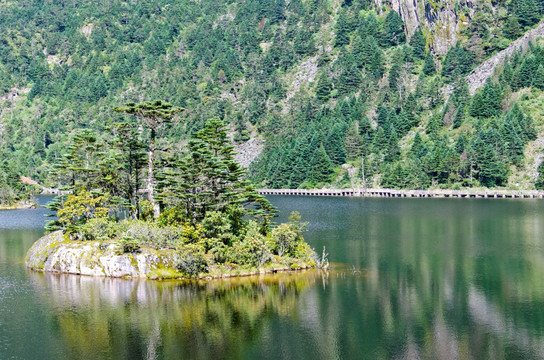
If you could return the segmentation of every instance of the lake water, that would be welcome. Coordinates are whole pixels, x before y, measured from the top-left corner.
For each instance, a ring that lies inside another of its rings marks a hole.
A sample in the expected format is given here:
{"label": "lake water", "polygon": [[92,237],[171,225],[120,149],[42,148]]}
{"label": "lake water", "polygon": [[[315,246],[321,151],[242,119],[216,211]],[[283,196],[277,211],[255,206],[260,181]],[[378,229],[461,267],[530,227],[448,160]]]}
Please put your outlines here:
{"label": "lake water", "polygon": [[26,270],[23,263],[26,251],[43,232],[45,210],[0,211],[0,359],[398,359],[544,359],[544,200],[457,199],[379,199],[292,197],[274,196],[269,200],[280,209],[282,221],[293,210],[298,210],[309,224],[305,239],[320,253],[324,244],[335,269],[326,273],[319,271],[205,282],[123,280],[33,273]]}

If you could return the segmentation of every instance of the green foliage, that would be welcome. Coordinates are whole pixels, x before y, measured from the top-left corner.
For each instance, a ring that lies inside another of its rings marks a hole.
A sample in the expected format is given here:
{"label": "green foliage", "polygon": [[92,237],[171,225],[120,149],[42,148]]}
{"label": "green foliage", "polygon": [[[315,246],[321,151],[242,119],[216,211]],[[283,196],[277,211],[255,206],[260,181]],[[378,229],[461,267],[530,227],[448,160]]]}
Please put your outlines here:
{"label": "green foliage", "polygon": [[178,261],[176,265],[177,269],[181,272],[186,276],[191,278],[195,278],[201,273],[207,271],[208,265],[207,259],[205,257],[203,252],[199,248],[194,246],[190,246],[183,249],[179,251],[178,256]]}
{"label": "green foliage", "polygon": [[[139,219],[157,215],[176,205],[187,222],[187,205],[174,199],[186,189],[186,178],[170,176],[172,164],[179,167],[190,153],[210,151],[204,148],[181,151],[190,136],[205,128],[206,119],[217,118],[225,122],[237,143],[249,141],[256,135],[264,139],[264,152],[251,166],[250,177],[264,187],[297,187],[329,184],[345,161],[357,162],[364,153],[374,176],[393,172],[401,160],[401,169],[423,173],[414,184],[425,184],[429,176],[435,181],[451,181],[428,173],[423,160],[409,154],[414,126],[430,130],[422,135],[425,148],[432,149],[436,140],[446,134],[450,146],[463,131],[470,145],[491,118],[498,119],[497,131],[508,140],[503,160],[510,166],[520,164],[520,153],[527,143],[519,127],[511,122],[501,126],[504,115],[522,87],[543,89],[543,53],[539,43],[531,45],[524,54],[514,54],[495,75],[493,88],[482,89],[472,100],[463,77],[475,66],[519,37],[542,17],[541,1],[521,0],[493,3],[493,11],[485,4],[476,4],[468,26],[457,35],[461,40],[443,56],[431,55],[431,39],[440,29],[419,28],[413,34],[407,47],[402,19],[394,10],[376,9],[371,2],[346,1],[334,12],[330,2],[243,1],[239,2],[212,1],[188,2],[157,0],[153,5],[113,0],[105,6],[87,2],[13,2],[4,9],[0,22],[0,89],[3,109],[0,159],[9,159],[0,171],[0,203],[6,204],[28,198],[30,192],[17,181],[22,174],[51,187],[98,189],[111,195],[111,203],[128,210],[128,218]],[[318,69],[314,87],[305,86],[306,77],[294,88],[294,75],[316,58]],[[471,163],[477,162],[468,145],[457,169],[450,171],[468,185]],[[447,124],[440,124],[435,116],[443,112],[445,84],[454,85]],[[207,213],[198,201],[215,197],[209,190],[191,196],[201,221]],[[168,102],[188,108],[180,122]],[[389,109],[385,126],[376,118],[381,106]],[[138,191],[157,183],[146,203]],[[460,19],[470,13],[453,4]],[[127,102],[119,114],[107,110]],[[200,169],[217,171],[201,160]],[[323,45],[331,39],[332,50]],[[169,192],[176,182],[179,191]],[[322,143],[326,154],[318,151]],[[12,88],[18,95],[9,97]],[[328,167],[325,154],[333,165]],[[360,125],[356,136],[355,122]]]}
{"label": "green foliage", "polygon": [[541,162],[538,167],[538,176],[535,184],[535,188],[538,190],[544,190],[544,164]]}
{"label": "green foliage", "polygon": [[436,73],[436,66],[433,59],[432,55],[430,52],[425,56],[424,65],[422,71],[424,75],[429,76],[430,76]]}
{"label": "green foliage", "polygon": [[384,24],[384,35],[387,42],[392,46],[396,46],[405,43],[406,39],[404,32],[404,24],[401,17],[396,11],[392,10],[388,14],[385,19]]}
{"label": "green foliage", "polygon": [[419,26],[410,39],[410,45],[412,48],[414,57],[418,58],[419,59],[424,59],[425,57],[425,40],[424,38],[420,27]]}
{"label": "green foliage", "polygon": [[237,242],[233,245],[229,255],[229,260],[234,263],[252,265],[257,267],[261,267],[270,260],[271,255],[266,243],[264,235],[260,231],[259,226],[255,221],[250,221],[247,226],[246,232],[242,240]]}

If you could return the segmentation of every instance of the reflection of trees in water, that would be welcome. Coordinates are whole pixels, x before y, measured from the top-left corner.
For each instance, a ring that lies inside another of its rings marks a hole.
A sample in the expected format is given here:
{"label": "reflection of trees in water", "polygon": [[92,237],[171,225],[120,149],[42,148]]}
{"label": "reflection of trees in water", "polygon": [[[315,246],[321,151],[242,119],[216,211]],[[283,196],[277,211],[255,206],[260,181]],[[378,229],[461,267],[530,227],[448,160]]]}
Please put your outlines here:
{"label": "reflection of trees in water", "polygon": [[[369,341],[364,347],[376,358],[544,358],[544,266],[543,235],[537,218],[490,209],[488,214],[478,216],[459,216],[457,212],[449,217],[410,216],[408,210],[392,220],[389,216],[373,215],[361,219],[363,235],[352,232],[347,238],[365,237],[364,246],[359,253],[344,251],[365,267],[370,275],[366,282],[356,282],[349,285],[358,306],[356,317],[362,320],[348,323],[346,333],[358,334]],[[375,328],[376,335],[369,334],[365,327]],[[359,326],[364,320],[367,326]],[[352,223],[357,221],[355,214]]]}
{"label": "reflection of trees in water", "polygon": [[316,282],[321,275],[316,270],[293,274],[277,274],[269,276],[225,279],[206,282],[155,282],[139,280],[101,279],[89,277],[32,273],[31,278],[39,293],[50,298],[54,307],[54,323],[65,340],[72,358],[178,358],[182,357],[197,358],[230,358],[239,356],[246,346],[258,338],[267,319],[274,315],[290,316],[299,295]]}

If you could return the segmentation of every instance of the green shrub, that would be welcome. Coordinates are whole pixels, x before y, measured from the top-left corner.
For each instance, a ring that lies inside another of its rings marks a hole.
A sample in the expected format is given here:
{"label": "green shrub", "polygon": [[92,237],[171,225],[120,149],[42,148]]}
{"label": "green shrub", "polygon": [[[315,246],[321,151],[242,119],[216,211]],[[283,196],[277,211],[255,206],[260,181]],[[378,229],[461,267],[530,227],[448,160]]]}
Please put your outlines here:
{"label": "green shrub", "polygon": [[122,226],[121,224],[106,218],[92,218],[83,225],[79,227],[78,232],[78,236],[80,240],[93,240],[104,241],[113,239],[117,237],[119,231]]}
{"label": "green shrub", "polygon": [[122,237],[118,242],[119,244],[122,248],[123,253],[130,253],[137,252],[140,248],[140,243],[135,239],[128,237]]}
{"label": "green shrub", "polygon": [[185,248],[179,251],[179,261],[178,259],[177,269],[185,275],[189,277],[197,277],[199,273],[207,271],[208,264],[203,251],[199,246],[190,245]]}
{"label": "green shrub", "polygon": [[271,256],[270,250],[268,248],[265,241],[265,237],[259,232],[259,225],[254,221],[250,221],[248,225],[247,231],[242,241],[234,243],[228,256],[231,262],[243,265],[250,265],[260,267],[270,260]]}
{"label": "green shrub", "polygon": [[271,231],[269,237],[271,241],[269,241],[271,249],[276,255],[282,256],[285,254],[292,254],[296,245],[297,239],[297,234],[294,230],[292,225],[287,223],[283,223],[278,226]]}
{"label": "green shrub", "polygon": [[142,221],[128,221],[126,227],[126,229],[121,237],[125,242],[131,240],[131,243],[136,243],[140,246],[148,246],[155,249],[175,249],[181,246],[184,242],[183,228],[171,226],[159,227],[153,223],[150,223]]}

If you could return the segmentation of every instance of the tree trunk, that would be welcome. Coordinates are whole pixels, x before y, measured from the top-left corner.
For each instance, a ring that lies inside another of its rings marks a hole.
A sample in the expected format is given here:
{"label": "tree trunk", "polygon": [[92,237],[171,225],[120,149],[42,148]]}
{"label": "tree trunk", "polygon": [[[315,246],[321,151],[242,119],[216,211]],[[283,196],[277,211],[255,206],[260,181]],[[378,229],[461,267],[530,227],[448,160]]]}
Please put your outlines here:
{"label": "tree trunk", "polygon": [[151,131],[151,137],[149,146],[148,159],[148,174],[147,185],[148,199],[153,209],[154,218],[158,218],[160,215],[160,208],[159,204],[155,201],[155,184],[154,169],[155,147],[155,142],[156,134],[154,128]]}

